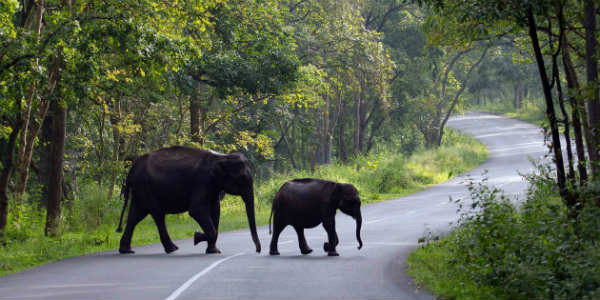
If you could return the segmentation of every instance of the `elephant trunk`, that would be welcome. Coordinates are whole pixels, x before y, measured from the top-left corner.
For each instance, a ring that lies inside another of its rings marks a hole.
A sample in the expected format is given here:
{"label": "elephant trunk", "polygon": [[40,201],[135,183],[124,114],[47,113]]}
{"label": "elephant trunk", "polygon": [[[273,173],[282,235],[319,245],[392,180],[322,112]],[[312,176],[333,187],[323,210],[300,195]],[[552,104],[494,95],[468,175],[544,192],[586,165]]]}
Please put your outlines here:
{"label": "elephant trunk", "polygon": [[363,244],[360,234],[362,223],[362,217],[360,209],[360,207],[359,206],[356,210],[355,216],[356,220],[356,237],[359,244],[358,248],[359,250],[362,248]]}
{"label": "elephant trunk", "polygon": [[260,241],[258,237],[255,220],[254,199],[253,193],[252,191],[242,197],[246,207],[246,212],[251,233],[253,241],[256,247],[256,252],[259,253],[261,252],[261,246]]}

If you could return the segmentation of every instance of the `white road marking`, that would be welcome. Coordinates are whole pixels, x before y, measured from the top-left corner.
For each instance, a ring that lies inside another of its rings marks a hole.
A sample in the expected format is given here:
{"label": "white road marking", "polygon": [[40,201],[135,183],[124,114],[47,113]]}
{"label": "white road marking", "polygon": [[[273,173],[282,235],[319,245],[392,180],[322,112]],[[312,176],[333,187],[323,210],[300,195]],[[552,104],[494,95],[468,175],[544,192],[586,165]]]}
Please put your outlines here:
{"label": "white road marking", "polygon": [[215,262],[203,270],[192,277],[188,280],[170,295],[165,299],[168,300],[173,300],[175,299],[195,282],[197,279],[206,274],[220,264],[228,260],[241,255],[245,254],[245,252],[242,252],[222,259]]}
{"label": "white road marking", "polygon": [[389,246],[418,246],[418,243],[400,242],[369,242],[368,244],[378,245]]}
{"label": "white road marking", "polygon": [[403,215],[410,215],[416,213],[416,210],[412,210],[407,212]]}
{"label": "white road marking", "polygon": [[514,182],[509,182],[511,181],[507,182],[506,182],[496,185],[496,188],[500,188],[512,183]]}
{"label": "white road marking", "polygon": [[441,202],[435,205],[435,207],[439,207],[447,204],[449,202],[447,201],[443,201],[445,202]]}
{"label": "white road marking", "polygon": [[287,240],[289,241],[286,241],[278,243],[279,245],[291,243],[294,241],[290,240]]}
{"label": "white road marking", "polygon": [[382,219],[375,219],[377,220],[374,220],[370,221],[364,223],[366,224],[370,224],[380,222],[384,220]]}

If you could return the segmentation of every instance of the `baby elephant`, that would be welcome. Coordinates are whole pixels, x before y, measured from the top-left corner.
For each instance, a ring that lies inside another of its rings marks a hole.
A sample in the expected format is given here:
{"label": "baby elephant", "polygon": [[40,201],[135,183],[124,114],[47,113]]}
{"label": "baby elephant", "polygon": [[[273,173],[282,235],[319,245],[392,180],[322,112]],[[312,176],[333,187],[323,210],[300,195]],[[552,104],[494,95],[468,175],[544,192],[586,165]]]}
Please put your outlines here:
{"label": "baby elephant", "polygon": [[296,231],[298,236],[299,247],[302,254],[308,254],[313,251],[307,244],[304,234],[304,228],[312,228],[322,223],[328,235],[328,242],[324,242],[323,249],[330,256],[339,256],[335,249],[338,244],[338,239],[335,229],[335,215],[338,208],[344,213],[353,217],[356,221],[356,237],[359,244],[358,249],[362,249],[362,242],[360,234],[362,220],[360,206],[360,200],[357,189],[352,185],[317,179],[305,178],[303,179],[296,179],[285,183],[278,192],[273,201],[271,216],[273,220],[273,234],[270,246],[270,255],[279,255],[277,243],[281,231],[288,225],[292,225]]}

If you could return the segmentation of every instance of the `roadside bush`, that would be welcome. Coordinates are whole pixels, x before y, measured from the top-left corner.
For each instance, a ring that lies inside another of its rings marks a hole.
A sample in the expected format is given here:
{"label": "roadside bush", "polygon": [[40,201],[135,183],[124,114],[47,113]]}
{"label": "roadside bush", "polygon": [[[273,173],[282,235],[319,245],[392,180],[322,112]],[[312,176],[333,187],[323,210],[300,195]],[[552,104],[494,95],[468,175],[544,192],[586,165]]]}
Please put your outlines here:
{"label": "roadside bush", "polygon": [[[444,298],[471,299],[495,298],[501,299],[592,299],[600,297],[600,256],[598,238],[600,234],[600,209],[591,205],[586,206],[581,212],[577,222],[568,218],[568,211],[560,201],[555,186],[548,177],[547,168],[543,167],[538,174],[526,177],[532,184],[524,203],[519,208],[498,189],[487,187],[485,183],[469,184],[473,203],[461,203],[462,212],[455,231],[439,241],[432,241],[409,256],[409,273]],[[428,265],[439,264],[443,270],[429,268],[422,262],[433,259]]]}

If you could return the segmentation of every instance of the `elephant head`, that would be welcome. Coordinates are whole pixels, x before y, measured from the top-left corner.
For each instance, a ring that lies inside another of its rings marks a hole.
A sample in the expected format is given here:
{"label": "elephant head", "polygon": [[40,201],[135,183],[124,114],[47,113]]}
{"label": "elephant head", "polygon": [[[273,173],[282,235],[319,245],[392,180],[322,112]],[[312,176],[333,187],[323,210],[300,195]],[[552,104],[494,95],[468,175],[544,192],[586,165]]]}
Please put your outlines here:
{"label": "elephant head", "polygon": [[257,234],[255,219],[254,201],[253,178],[249,163],[245,156],[240,153],[232,153],[234,154],[224,155],[221,159],[217,161],[214,172],[216,178],[218,183],[225,192],[229,194],[241,196],[245,204],[246,212],[253,241],[256,247],[256,251],[260,253],[261,249],[260,241]]}
{"label": "elephant head", "polygon": [[332,196],[333,200],[338,203],[338,208],[344,213],[352,217],[356,220],[356,237],[359,244],[358,249],[361,249],[363,244],[361,238],[360,233],[362,222],[362,218],[360,206],[361,204],[358,191],[352,184],[347,184],[337,183]]}

